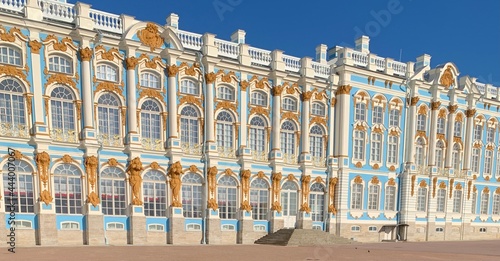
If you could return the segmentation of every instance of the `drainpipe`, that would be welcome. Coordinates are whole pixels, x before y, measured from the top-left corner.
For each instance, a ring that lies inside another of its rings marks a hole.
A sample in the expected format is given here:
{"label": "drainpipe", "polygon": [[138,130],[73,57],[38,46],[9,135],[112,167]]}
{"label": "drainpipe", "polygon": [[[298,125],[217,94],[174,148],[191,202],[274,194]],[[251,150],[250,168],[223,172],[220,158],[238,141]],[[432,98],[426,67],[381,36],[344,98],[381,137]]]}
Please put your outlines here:
{"label": "drainpipe", "polygon": [[[204,127],[204,133],[202,143],[202,148],[201,152],[202,154],[201,161],[203,164],[204,184],[203,189],[202,202],[203,200],[202,207],[202,231],[203,229],[201,244],[207,244],[206,239],[207,230],[206,223],[206,210],[207,212],[206,204],[208,200],[208,182],[207,178],[208,168],[208,156],[206,152],[206,145],[207,129],[208,128]],[[207,97],[206,83],[204,79],[205,73],[205,68],[202,62],[203,54],[200,52],[196,52],[196,59],[200,66],[202,73],[202,86],[204,97]]]}
{"label": "drainpipe", "polygon": [[[100,152],[101,152],[103,148],[103,144],[102,141],[98,141],[100,146],[98,150],[97,151],[97,159],[98,163],[97,168],[97,172],[100,178]],[[108,245],[108,241],[106,232],[107,230],[105,224],[105,217],[103,213],[103,219],[104,233],[104,237],[105,245]],[[99,185],[98,183],[99,189],[98,193],[102,193],[102,189],[100,179],[99,180]],[[101,207],[102,209],[102,206]]]}
{"label": "drainpipe", "polygon": [[[329,229],[329,224],[326,224],[330,222],[329,214],[328,209],[330,203],[329,200],[331,196],[330,194],[329,196],[329,181],[331,177],[332,179],[333,173],[333,167],[327,162],[327,168],[326,172],[327,176],[326,181],[326,189],[325,198],[324,202],[329,202],[326,204],[324,204],[323,212],[325,213],[323,215],[324,227],[328,226]],[[330,148],[335,145],[329,142],[330,138],[329,138],[326,149],[326,157],[327,161],[331,155],[329,154],[330,150]],[[330,79],[328,79],[329,86],[330,92],[330,107],[331,105],[331,100],[333,97],[333,81]],[[332,120],[331,109],[328,110],[329,120]],[[332,130],[330,130],[330,133],[332,133]],[[335,202],[331,202],[332,205]],[[333,119],[336,120],[338,119]]]}

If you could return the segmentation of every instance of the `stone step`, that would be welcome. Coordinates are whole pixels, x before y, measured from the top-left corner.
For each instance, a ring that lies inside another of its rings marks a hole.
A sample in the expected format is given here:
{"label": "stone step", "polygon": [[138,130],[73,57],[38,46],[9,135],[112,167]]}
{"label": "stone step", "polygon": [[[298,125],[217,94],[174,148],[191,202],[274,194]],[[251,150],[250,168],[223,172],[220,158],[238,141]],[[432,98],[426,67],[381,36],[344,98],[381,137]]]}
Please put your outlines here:
{"label": "stone step", "polygon": [[282,246],[291,245],[305,246],[318,245],[343,244],[351,244],[353,241],[345,238],[336,236],[323,231],[318,230],[306,229],[281,229],[276,232],[269,234],[255,241],[255,244],[263,244],[278,245]]}

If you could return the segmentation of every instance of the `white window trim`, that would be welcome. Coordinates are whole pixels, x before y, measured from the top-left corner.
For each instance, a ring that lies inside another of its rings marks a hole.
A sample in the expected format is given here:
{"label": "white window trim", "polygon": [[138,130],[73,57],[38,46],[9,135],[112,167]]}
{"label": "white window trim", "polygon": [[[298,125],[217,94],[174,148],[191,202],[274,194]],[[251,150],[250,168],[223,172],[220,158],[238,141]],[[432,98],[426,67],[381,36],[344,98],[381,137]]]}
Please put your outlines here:
{"label": "white window trim", "polygon": [[[73,221],[64,221],[60,223],[60,230],[80,230],[80,223]],[[70,226],[70,227],[74,224],[78,225],[77,226],[77,228],[63,228],[63,224],[69,224]]]}
{"label": "white window trim", "polygon": [[186,224],[186,231],[201,231],[201,225],[196,223],[190,223]]}
{"label": "white window trim", "polygon": [[[164,232],[165,230],[165,226],[162,224],[155,223],[151,224],[148,224],[148,231],[155,232]],[[158,230],[159,229],[151,229],[152,226],[158,227],[158,226],[162,228]]]}
{"label": "white window trim", "polygon": [[[106,230],[119,231],[124,231],[125,229],[125,224],[120,222],[108,222],[106,225]],[[123,227],[122,229],[118,228],[116,228],[116,225],[122,225]],[[110,228],[110,225],[115,225],[115,228]]]}

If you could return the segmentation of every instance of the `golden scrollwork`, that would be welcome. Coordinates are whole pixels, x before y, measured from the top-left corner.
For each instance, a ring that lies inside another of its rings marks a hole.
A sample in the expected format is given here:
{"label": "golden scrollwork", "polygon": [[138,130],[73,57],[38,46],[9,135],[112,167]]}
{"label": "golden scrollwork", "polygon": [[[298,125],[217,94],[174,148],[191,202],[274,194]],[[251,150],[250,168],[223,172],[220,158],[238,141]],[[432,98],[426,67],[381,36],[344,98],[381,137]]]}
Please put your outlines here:
{"label": "golden scrollwork", "polygon": [[195,165],[190,165],[189,170],[190,172],[194,173],[201,172],[197,166]]}
{"label": "golden scrollwork", "polygon": [[160,57],[155,57],[149,60],[145,61],[145,67],[151,69],[156,69],[158,66],[159,65],[163,67],[165,67]]}
{"label": "golden scrollwork", "polygon": [[414,196],[414,192],[416,177],[416,175],[412,175],[411,180],[411,196]]}
{"label": "golden scrollwork", "polygon": [[122,106],[120,107],[121,111],[122,126],[125,127],[126,123],[126,118],[127,118],[126,116],[127,108],[126,106]]}
{"label": "golden scrollwork", "polygon": [[396,129],[392,129],[389,131],[389,135],[391,136],[395,136],[399,137],[400,135],[400,131],[399,133]]}
{"label": "golden scrollwork", "polygon": [[380,181],[377,176],[373,176],[370,182],[371,182],[371,184],[377,185],[381,182]]}
{"label": "golden scrollwork", "polygon": [[92,190],[94,190],[95,184],[96,186],[97,174],[97,170],[99,162],[96,156],[90,156],[85,158],[84,165],[86,170],[87,178]]}
{"label": "golden scrollwork", "polygon": [[0,40],[8,42],[14,42],[15,40],[16,34],[21,37],[24,38],[26,38],[19,29],[15,27],[11,28],[9,32],[7,32],[6,28],[0,25]]}
{"label": "golden scrollwork", "polygon": [[472,184],[472,180],[469,180],[468,183],[467,188],[468,186],[468,192],[467,197],[468,201],[470,199],[470,195]]}
{"label": "golden scrollwork", "polygon": [[325,99],[327,98],[326,91],[324,90],[320,92],[316,91],[314,96],[315,100],[323,100],[325,97]]}
{"label": "golden scrollwork", "polygon": [[137,36],[143,44],[150,47],[151,52],[153,52],[156,48],[160,48],[163,45],[164,41],[159,32],[158,27],[158,26],[153,23],[147,23],[146,28],[141,30],[137,30]]}
{"label": "golden scrollwork", "polygon": [[418,102],[420,99],[418,96],[414,96],[416,97],[412,97],[410,101],[410,106],[415,106]]}
{"label": "golden scrollwork", "polygon": [[441,189],[445,189],[447,187],[445,182],[443,181],[441,181],[439,185],[440,190]]}
{"label": "golden scrollwork", "polygon": [[48,187],[47,182],[48,184],[49,178],[49,172],[50,160],[50,156],[47,152],[43,152],[37,153],[35,157],[35,161],[37,165],[37,167],[40,179],[43,183],[43,187]]}
{"label": "golden scrollwork", "polygon": [[273,197],[272,201],[273,201],[271,209],[278,212],[279,213],[281,213],[282,209],[281,205],[279,201],[279,195],[281,188],[281,184],[282,174],[281,172],[277,172],[272,174],[272,183]]}
{"label": "golden scrollwork", "polygon": [[112,167],[115,167],[119,165],[118,161],[114,158],[110,158],[109,160],[108,158],[107,164]]}
{"label": "golden scrollwork", "polygon": [[261,179],[265,177],[265,175],[263,171],[259,171],[257,174],[257,177]]}
{"label": "golden scrollwork", "polygon": [[80,50],[80,54],[82,61],[90,61],[92,57],[92,49],[88,48],[90,47],[86,47],[81,49]]}
{"label": "golden scrollwork", "polygon": [[96,93],[103,90],[106,91],[119,94],[121,96],[123,95],[122,90],[119,86],[110,82],[100,82],[97,86],[95,90],[95,94]]}
{"label": "golden scrollwork", "polygon": [[334,177],[329,179],[329,196],[330,198],[328,210],[329,213],[336,214],[336,209],[334,204],[335,202],[335,187],[338,181],[338,177]]}
{"label": "golden scrollwork", "polygon": [[432,197],[435,198],[436,190],[437,186],[436,185],[438,180],[437,177],[434,177],[432,181],[433,182],[433,186]]}
{"label": "golden scrollwork", "polygon": [[[100,46],[103,51],[101,54],[101,58],[108,61],[114,61],[115,59],[115,54],[119,55],[119,50],[116,48],[110,48],[107,52],[105,49],[102,45]],[[128,62],[126,62],[127,66],[127,69],[131,69],[132,68],[128,68]],[[99,50],[97,47],[96,50]],[[128,58],[127,59],[128,61]]]}
{"label": "golden scrollwork", "polygon": [[441,103],[440,101],[433,101],[432,103],[431,101],[430,107],[431,105],[431,110],[436,110],[440,107]]}
{"label": "golden scrollwork", "polygon": [[484,187],[482,192],[484,193],[482,194],[489,194],[490,190],[487,186],[485,187]]}
{"label": "golden scrollwork", "polygon": [[241,91],[246,91],[249,85],[249,82],[245,80],[244,80],[240,82],[240,87]]}
{"label": "golden scrollwork", "polygon": [[450,200],[452,198],[453,190],[454,179],[452,179],[449,181],[450,193],[449,191],[449,196]]}
{"label": "golden scrollwork", "polygon": [[474,117],[474,116],[476,113],[476,109],[469,109],[465,111],[466,117],[469,118]]}
{"label": "golden scrollwork", "polygon": [[224,109],[231,110],[236,113],[237,111],[237,105],[231,102],[227,101],[221,101],[217,103],[216,108],[215,110]]}
{"label": "golden scrollwork", "polygon": [[87,198],[87,201],[90,203],[95,207],[100,203],[100,200],[97,194],[93,191],[91,192],[90,192]]}
{"label": "golden scrollwork", "polygon": [[284,86],[278,85],[276,87],[275,85],[272,89],[272,95],[275,96],[280,96],[282,93],[284,88],[282,87]]}
{"label": "golden scrollwork", "polygon": [[237,81],[237,78],[234,72],[232,71],[231,71],[226,74],[225,75],[224,70],[220,70],[216,73],[217,77],[218,75],[222,75],[221,80],[223,82],[227,83],[231,83],[233,79],[236,81]]}
{"label": "golden scrollwork", "polygon": [[172,201],[171,206],[174,207],[182,207],[182,204],[180,198],[180,194],[181,184],[182,182],[180,176],[185,173],[182,169],[182,166],[179,160],[170,166],[170,167],[168,171],[169,182],[172,192]]}
{"label": "golden scrollwork", "polygon": [[258,78],[255,74],[250,80],[250,82],[254,82],[255,83],[255,87],[259,89],[263,89],[267,86],[268,88],[272,87],[269,85],[268,78],[266,77],[261,78],[263,79],[258,80]]}
{"label": "golden scrollwork", "polygon": [[29,41],[28,46],[31,48],[31,52],[34,54],[39,54],[40,50],[42,46],[42,43],[41,43],[36,40],[31,40],[33,41]]}
{"label": "golden scrollwork", "polygon": [[[244,203],[245,201],[248,203],[249,196],[250,182],[251,171],[249,170],[243,170],[241,173],[241,177],[242,197]],[[249,210],[248,207],[250,205],[246,205],[242,203],[241,207],[240,207],[242,210],[251,211],[251,206]]]}
{"label": "golden scrollwork", "polygon": [[251,107],[249,115],[257,114],[266,115],[268,118],[269,116],[269,110],[265,108],[261,107],[253,106],[255,107]]}
{"label": "golden scrollwork", "polygon": [[126,173],[129,174],[129,182],[132,188],[132,193],[133,197],[132,204],[135,205],[142,205],[143,203],[141,199],[140,192],[142,184],[142,180],[141,173],[144,169],[143,168],[142,163],[139,157],[135,157],[130,163],[126,170]]}
{"label": "golden scrollwork", "polygon": [[41,201],[45,203],[47,205],[49,205],[52,201],[53,199],[50,192],[46,189],[44,190],[40,193],[40,197]]}
{"label": "golden scrollwork", "polygon": [[142,89],[142,90],[140,93],[140,99],[142,99],[145,97],[150,97],[158,99],[158,100],[164,104],[165,104],[164,98],[160,91],[153,89]]}
{"label": "golden scrollwork", "polygon": [[185,95],[187,96],[182,96],[179,101],[179,105],[177,106],[180,106],[185,103],[189,103],[197,105],[201,108],[202,106],[201,99],[197,97],[193,96]]}
{"label": "golden scrollwork", "polygon": [[292,119],[298,121],[298,115],[295,113],[289,111],[282,114],[282,119]]}
{"label": "golden scrollwork", "polygon": [[53,46],[54,50],[60,51],[62,52],[66,52],[69,44],[71,47],[76,49],[71,38],[67,37],[63,38],[60,42],[58,39],[55,35],[51,34],[53,35],[48,35],[44,41],[42,42],[47,43],[53,42]]}
{"label": "golden scrollwork", "polygon": [[450,104],[447,108],[449,113],[456,113],[454,112],[458,109],[458,105],[454,104],[456,105],[452,105]]}
{"label": "golden scrollwork", "polygon": [[27,93],[25,93],[24,96],[25,96],[26,104],[28,115],[32,115],[32,108],[33,94]]}
{"label": "golden scrollwork", "polygon": [[443,108],[443,109],[440,110],[438,114],[438,118],[446,119],[447,114],[447,110]]}
{"label": "golden scrollwork", "polygon": [[23,82],[29,86],[31,86],[30,82],[27,79],[27,75],[20,69],[16,67],[8,65],[0,65],[0,75],[3,75],[12,76],[22,80]]}
{"label": "golden scrollwork", "polygon": [[49,86],[49,85],[54,83],[65,84],[71,87],[76,90],[78,90],[75,83],[72,78],[71,78],[67,75],[60,73],[55,73],[50,75],[45,84],[45,87]]}
{"label": "golden scrollwork", "polygon": [[216,199],[216,192],[215,194],[216,186],[216,177],[218,170],[216,166],[211,166],[213,167],[210,167],[207,174],[208,178],[208,183],[209,193],[208,197],[209,199],[207,203],[208,207],[214,210],[218,210],[218,205]]}
{"label": "golden scrollwork", "polygon": [[301,96],[301,100],[304,101],[309,101],[311,98],[313,94],[313,92],[311,91],[305,91],[307,92],[303,92]]}
{"label": "golden scrollwork", "polygon": [[334,97],[332,98],[331,99],[331,106],[334,107],[335,107],[336,103],[336,101],[337,101],[335,97]]}
{"label": "golden scrollwork", "polygon": [[179,71],[179,66],[178,68],[175,64],[173,65],[168,66],[168,77],[175,77]]}
{"label": "golden scrollwork", "polygon": [[423,188],[427,187],[427,182],[425,180],[421,180],[421,182],[419,184],[420,187]]}
{"label": "golden scrollwork", "polygon": [[455,83],[455,80],[452,72],[451,71],[452,67],[449,65],[448,65],[446,70],[443,73],[440,79],[440,83],[442,86],[449,87]]}
{"label": "golden scrollwork", "polygon": [[350,85],[342,85],[338,87],[335,93],[336,97],[338,95],[349,95],[352,88]]}
{"label": "golden scrollwork", "polygon": [[159,164],[155,161],[156,162],[152,162],[150,165],[150,168],[154,170],[157,170],[161,168]]}
{"label": "golden scrollwork", "polygon": [[498,187],[497,189],[496,187],[495,194],[498,194],[496,195],[500,194],[500,187]]}
{"label": "golden scrollwork", "polygon": [[487,176],[483,179],[485,179],[485,181],[490,181],[490,176]]}
{"label": "golden scrollwork", "polygon": [[311,118],[310,125],[315,124],[315,123],[318,124],[322,125],[326,127],[327,123],[326,124],[326,119],[318,116],[316,116]]}
{"label": "golden scrollwork", "polygon": [[360,175],[358,175],[353,179],[355,180],[353,180],[355,184],[362,184],[363,182],[363,180]]}
{"label": "golden scrollwork", "polygon": [[73,162],[76,162],[70,155],[66,154],[59,160],[66,164],[69,164]]}
{"label": "golden scrollwork", "polygon": [[215,82],[217,75],[215,73],[211,72],[206,74],[205,75],[205,80],[207,84],[213,84]]}
{"label": "golden scrollwork", "polygon": [[460,190],[464,187],[460,184],[462,183],[457,183],[455,187],[455,190]]}

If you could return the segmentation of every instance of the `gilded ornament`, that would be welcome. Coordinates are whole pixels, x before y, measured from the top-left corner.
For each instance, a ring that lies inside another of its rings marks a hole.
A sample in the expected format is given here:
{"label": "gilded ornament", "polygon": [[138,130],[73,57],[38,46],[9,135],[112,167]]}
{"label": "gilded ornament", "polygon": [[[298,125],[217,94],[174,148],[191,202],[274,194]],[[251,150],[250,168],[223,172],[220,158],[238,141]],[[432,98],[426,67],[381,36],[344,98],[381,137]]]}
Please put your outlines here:
{"label": "gilded ornament", "polygon": [[497,189],[496,187],[495,194],[498,194],[496,195],[500,194],[500,187],[498,187]]}
{"label": "gilded ornament", "polygon": [[395,136],[399,137],[400,133],[396,130],[395,129],[391,129],[389,133],[389,135],[394,136]]}
{"label": "gilded ornament", "polygon": [[53,199],[50,192],[49,191],[45,189],[46,190],[43,190],[40,194],[41,201],[45,203],[47,205],[49,205],[52,201]]}
{"label": "gilded ornament", "polygon": [[279,194],[281,186],[280,185],[282,177],[282,173],[281,172],[277,172],[272,174],[272,181],[273,195],[274,201],[277,201],[278,199]]}
{"label": "gilded ornament", "polygon": [[281,95],[281,94],[283,90],[283,86],[279,85],[278,86],[274,86],[272,89],[272,94],[273,96],[277,96]]}
{"label": "gilded ornament", "polygon": [[47,186],[47,183],[49,179],[49,174],[50,158],[49,154],[46,152],[40,152],[42,153],[37,153],[35,157],[35,162],[36,162],[40,179],[43,183],[44,187]]}
{"label": "gilded ornament", "polygon": [[323,181],[323,179],[319,176],[318,176],[313,180],[317,183],[322,183]]}
{"label": "gilded ornament", "polygon": [[463,188],[461,184],[462,183],[457,183],[456,187],[455,185],[455,190],[461,190]]}
{"label": "gilded ornament", "polygon": [[354,179],[354,183],[357,184],[362,184],[363,182],[363,178],[362,180],[361,176],[357,175]]}
{"label": "gilded ornament", "polygon": [[378,185],[380,182],[377,176],[373,176],[371,180],[371,184]]}
{"label": "gilded ornament", "polygon": [[141,173],[143,169],[142,163],[139,157],[135,157],[130,163],[126,171],[128,175],[129,173],[129,181],[132,188],[133,201],[132,199],[133,206],[134,205],[142,205],[143,203],[141,199],[140,191],[141,189],[142,184],[142,180]]}
{"label": "gilded ornament", "polygon": [[488,176],[487,175],[484,179],[486,180],[484,181],[490,181],[490,177]]}
{"label": "gilded ornament", "polygon": [[456,113],[454,112],[458,109],[458,105],[454,104],[456,105],[450,105],[446,108],[448,108],[448,112],[451,113]]}
{"label": "gilded ornament", "polygon": [[394,178],[390,178],[388,181],[388,185],[391,186],[395,186],[396,185],[395,180]]}
{"label": "gilded ornament", "polygon": [[489,194],[490,190],[488,187],[484,187],[483,190],[483,194]]}
{"label": "gilded ornament", "polygon": [[182,204],[180,198],[181,182],[182,184],[180,176],[184,173],[180,161],[177,161],[169,168],[168,175],[170,179],[169,182],[172,192],[172,202],[171,206],[174,207],[182,207]]}
{"label": "gilded ornament", "polygon": [[443,181],[441,181],[439,185],[440,190],[441,189],[445,189],[446,187],[446,183]]}
{"label": "gilded ornament", "polygon": [[42,46],[42,43],[41,43],[36,40],[33,40],[28,43],[28,44],[31,49],[31,52],[34,54],[39,54],[40,50]]}
{"label": "gilded ornament", "polygon": [[383,134],[383,131],[381,127],[377,126],[378,127],[374,127],[372,132],[374,133]]}
{"label": "gilded ornament", "polygon": [[287,181],[291,181],[295,180],[295,178],[293,174],[288,174],[287,179],[289,180]]}
{"label": "gilded ornament", "polygon": [[476,109],[469,109],[465,111],[466,117],[469,118],[473,117],[476,113]]}
{"label": "gilded ornament", "polygon": [[160,91],[153,89],[142,89],[142,90],[140,94],[140,99],[142,99],[146,97],[150,97],[158,99],[160,102],[165,103],[164,98]]}
{"label": "gilded ornament", "polygon": [[70,155],[66,154],[60,159],[63,163],[67,164],[72,163],[74,161],[72,157]]}
{"label": "gilded ornament", "polygon": [[195,165],[192,165],[189,167],[189,171],[193,173],[200,172],[199,168]]}
{"label": "gilded ornament", "polygon": [[160,115],[162,115],[163,130],[166,131],[167,125],[166,127],[167,123],[167,114],[168,113],[164,112]]}
{"label": "gilded ornament", "polygon": [[124,127],[126,124],[126,116],[127,108],[124,106],[120,107],[121,109],[122,125]]}
{"label": "gilded ornament", "polygon": [[430,103],[431,107],[431,110],[436,110],[440,107],[441,103],[440,101],[434,101]]}
{"label": "gilded ornament", "polygon": [[334,97],[332,98],[331,99],[331,106],[334,107],[335,107],[336,103],[336,101],[337,101],[335,97]]}
{"label": "gilded ornament", "polygon": [[449,87],[455,83],[454,77],[451,71],[452,67],[449,65],[442,75],[440,79],[440,84],[445,87]]}
{"label": "gilded ornament", "polygon": [[100,82],[97,86],[95,90],[95,94],[96,93],[103,90],[106,91],[119,94],[121,96],[123,95],[122,90],[119,86],[110,82]]}
{"label": "gilded ornament", "polygon": [[[112,48],[107,51],[103,50],[105,51],[101,53],[101,58],[105,60],[112,61],[114,61],[115,57],[114,53],[118,54],[120,54],[119,53],[118,49],[114,48]],[[127,69],[129,69],[128,66],[128,61],[127,64]]]}
{"label": "gilded ornament", "polygon": [[163,64],[160,57],[154,57],[154,58],[150,60],[145,62],[146,69],[147,68],[152,69],[156,69],[158,65],[158,64],[163,65]]}
{"label": "gilded ornament", "polygon": [[221,81],[227,83],[231,83],[233,79],[237,80],[235,73],[232,71],[230,71],[230,72],[226,74],[225,75],[223,70],[219,70],[216,75],[218,75],[222,74]]}
{"label": "gilded ornament", "polygon": [[202,107],[201,100],[200,98],[192,96],[188,96],[182,96],[179,101],[179,106],[180,106],[185,103],[189,103],[197,105],[201,108]]}
{"label": "gilded ornament", "polygon": [[326,93],[324,90],[321,92],[316,92],[314,96],[315,99],[318,100],[323,100],[323,98],[327,98]]}
{"label": "gilded ornament", "polygon": [[336,97],[338,95],[349,95],[352,88],[350,85],[343,85],[338,87],[335,93]]}
{"label": "gilded ornament", "polygon": [[305,212],[309,214],[311,210],[310,209],[309,204],[308,206],[308,202],[303,202],[303,204],[301,206],[300,211],[301,211]]}
{"label": "gilded ornament", "polygon": [[80,54],[82,61],[90,61],[92,57],[92,49],[88,48],[90,47],[86,47],[81,49],[80,50]]}
{"label": "gilded ornament", "polygon": [[160,48],[163,45],[164,41],[162,37],[160,35],[158,28],[158,26],[152,23],[147,23],[146,28],[142,30],[138,30],[137,32],[137,36],[143,44],[150,47],[151,52],[153,52],[156,48]]}
{"label": "gilded ornament", "polygon": [[252,211],[251,205],[249,204],[248,200],[243,200],[243,201],[240,206],[240,210],[244,210],[244,211],[248,212]]}
{"label": "gilded ornament", "polygon": [[92,189],[93,190],[96,184],[97,176],[98,160],[96,156],[85,157],[84,165],[86,170],[87,178]]}
{"label": "gilded ornament", "polygon": [[215,73],[211,72],[206,74],[205,75],[205,79],[207,84],[213,84],[215,82],[217,75]]}
{"label": "gilded ornament", "polygon": [[272,204],[271,210],[276,211],[279,213],[281,213],[282,209],[282,207],[280,203],[281,202],[276,201],[275,200]]}
{"label": "gilded ornament", "polygon": [[394,165],[392,165],[389,167],[389,171],[390,171],[394,172],[396,169]]}
{"label": "gilded ornament", "polygon": [[257,174],[257,177],[261,179],[265,177],[265,175],[263,171],[259,171]]}
{"label": "gilded ornament", "polygon": [[175,64],[173,65],[168,66],[168,77],[175,77],[177,74],[179,70],[179,66],[178,68]]}
{"label": "gilded ornament", "polygon": [[318,116],[316,116],[311,118],[310,125],[315,124],[315,123],[318,124],[325,126],[326,126],[327,122],[326,124],[326,119]]}
{"label": "gilded ornament", "polygon": [[309,101],[311,98],[313,94],[312,91],[306,91],[308,92],[303,92],[301,97],[302,99],[302,101]]}
{"label": "gilded ornament", "polygon": [[50,35],[43,41],[46,43],[53,41],[54,42],[53,45],[54,50],[65,52],[67,51],[68,44],[74,47],[72,40],[68,37],[63,38],[60,42],[57,37],[54,35]]}
{"label": "gilded ornament", "polygon": [[296,92],[298,88],[298,84],[296,83],[295,83],[290,86],[289,87],[288,83],[284,83],[287,85],[286,89],[286,93],[288,94],[292,94],[292,95],[296,93],[294,92]]}
{"label": "gilded ornament", "polygon": [[298,121],[299,121],[298,119],[298,115],[295,113],[289,111],[282,114],[282,116],[283,119],[292,119]]}
{"label": "gilded ornament", "polygon": [[49,111],[49,104],[50,98],[51,97],[47,96],[42,97],[44,98],[45,115],[48,119]]}
{"label": "gilded ornament", "polygon": [[269,110],[262,107],[252,107],[250,110],[249,116],[250,115],[256,114],[267,115],[265,116],[269,117]]}
{"label": "gilded ornament", "polygon": [[415,106],[418,102],[420,98],[417,96],[413,97],[412,97],[410,101],[410,106]]}
{"label": "gilded ornament", "polygon": [[138,63],[138,59],[135,57],[129,57],[125,59],[126,63],[126,66],[127,70],[134,70]]}
{"label": "gilded ornament", "polygon": [[411,196],[414,196],[414,191],[415,185],[416,175],[412,175],[411,180],[412,184],[411,182]]}
{"label": "gilded ornament", "polygon": [[109,166],[114,167],[118,166],[119,163],[118,162],[115,158],[110,158],[107,163]]}
{"label": "gilded ornament", "polygon": [[329,179],[329,195],[330,199],[329,203],[328,212],[331,213],[336,214],[336,209],[334,204],[335,202],[335,187],[338,181],[338,177],[334,177]]}
{"label": "gilded ornament", "polygon": [[377,164],[375,164],[371,167],[375,170],[381,169],[380,168],[379,164],[375,163]]}
{"label": "gilded ornament", "polygon": [[2,32],[0,32],[0,40],[8,42],[14,42],[15,40],[15,34],[19,35],[17,36],[21,36],[25,37],[18,28],[14,27],[9,30],[8,34],[6,28],[0,25],[0,31],[4,31]]}
{"label": "gilded ornament", "polygon": [[360,168],[364,167],[362,166],[364,165],[360,162],[357,162],[355,165],[355,167]]}
{"label": "gilded ornament", "polygon": [[100,202],[100,200],[97,194],[93,191],[88,195],[87,201],[93,205],[94,207],[98,207],[97,206]]}
{"label": "gilded ornament", "polygon": [[33,95],[31,94],[26,93],[25,95],[24,93],[25,99],[27,104],[26,104],[28,115],[32,115],[32,107]]}
{"label": "gilded ornament", "polygon": [[437,189],[436,183],[437,185],[437,179],[438,181],[437,177],[434,177],[433,180],[433,192],[432,197],[435,198],[436,192],[436,187]]}
{"label": "gilded ornament", "polygon": [[443,109],[440,110],[438,116],[438,118],[446,119],[447,114],[447,110],[443,108]]}
{"label": "gilded ornament", "polygon": [[421,180],[421,182],[419,184],[420,187],[423,188],[427,187],[427,184],[425,180]]}
{"label": "gilded ornament", "polygon": [[221,101],[217,103],[216,107],[216,111],[222,108],[223,109],[232,110],[233,112],[237,112],[237,107],[234,103],[227,101]]}
{"label": "gilded ornament", "polygon": [[250,181],[251,171],[249,170],[243,170],[241,173],[241,180],[242,194],[242,198],[244,199],[248,199],[249,197],[248,192],[249,194],[250,185]]}
{"label": "gilded ornament", "polygon": [[223,173],[228,176],[230,176],[234,175],[234,172],[229,168],[227,168]]}
{"label": "gilded ornament", "polygon": [[157,170],[161,168],[159,164],[157,162],[153,162],[150,164],[150,168],[154,170]]}
{"label": "gilded ornament", "polygon": [[23,82],[29,86],[31,86],[29,81],[27,79],[27,75],[20,69],[16,67],[8,65],[0,65],[0,75],[3,75],[12,76],[22,80]]}
{"label": "gilded ornament", "polygon": [[73,80],[73,79],[66,75],[61,73],[53,73],[55,74],[51,74],[49,78],[47,80],[44,86],[46,87],[54,83],[65,84],[71,87],[76,90],[78,90],[77,86],[76,88],[76,84]]}
{"label": "gilded ornament", "polygon": [[470,179],[468,182],[468,186],[467,184],[468,188],[468,193],[467,198],[469,201],[470,197],[470,194],[472,185],[472,181]]}
{"label": "gilded ornament", "polygon": [[14,150],[14,158],[17,160],[19,160],[23,158],[25,156],[18,150]]}
{"label": "gilded ornament", "polygon": [[244,80],[240,82],[240,87],[241,91],[246,91],[249,85],[249,82],[245,80]]}

